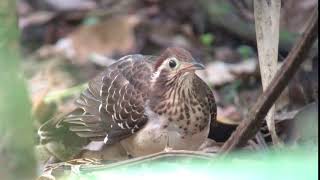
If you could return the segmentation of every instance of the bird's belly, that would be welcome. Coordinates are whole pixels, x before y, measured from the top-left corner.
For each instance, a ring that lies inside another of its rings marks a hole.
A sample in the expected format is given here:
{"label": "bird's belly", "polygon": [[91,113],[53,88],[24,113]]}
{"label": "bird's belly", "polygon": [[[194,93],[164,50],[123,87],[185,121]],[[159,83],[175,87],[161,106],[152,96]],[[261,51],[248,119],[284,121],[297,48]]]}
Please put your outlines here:
{"label": "bird's belly", "polygon": [[163,151],[167,146],[172,149],[177,150],[198,150],[198,149],[208,136],[209,130],[209,126],[202,131],[196,134],[191,135],[182,135],[177,131],[173,129],[164,128],[159,124],[154,124],[150,123],[146,124],[146,126],[135,134],[121,141],[121,143],[128,153],[134,157],[146,155],[155,153]]}

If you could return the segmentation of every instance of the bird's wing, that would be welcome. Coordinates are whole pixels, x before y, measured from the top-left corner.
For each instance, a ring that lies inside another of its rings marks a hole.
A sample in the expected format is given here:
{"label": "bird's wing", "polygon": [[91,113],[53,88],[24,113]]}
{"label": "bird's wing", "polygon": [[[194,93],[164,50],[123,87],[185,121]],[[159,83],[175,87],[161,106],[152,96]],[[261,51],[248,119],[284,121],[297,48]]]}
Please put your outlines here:
{"label": "bird's wing", "polygon": [[208,138],[215,140],[217,142],[225,142],[230,136],[231,135],[230,132],[232,132],[234,127],[231,127],[222,123],[220,123],[217,119],[217,106],[214,97],[213,92],[207,86],[207,95],[209,102],[210,111],[211,115],[210,129],[209,133]]}
{"label": "bird's wing", "polygon": [[206,90],[202,92],[206,93],[203,95],[206,96],[208,100],[209,107],[211,118],[210,125],[209,138],[211,138],[215,139],[215,135],[218,124],[217,123],[217,108],[214,96],[212,91],[209,87],[204,81],[201,80],[197,82],[203,82],[201,83],[197,86],[201,88],[199,89],[203,89]]}
{"label": "bird's wing", "polygon": [[212,139],[217,142],[225,142],[229,138],[236,127],[236,125],[233,125],[227,124],[218,120],[217,119],[217,107],[212,90],[209,87],[209,86],[204,83],[203,84],[207,87],[202,87],[201,90],[202,88],[206,89],[206,96],[208,100],[209,104],[210,112],[211,116],[210,129],[209,133],[208,138]]}
{"label": "bird's wing", "polygon": [[152,71],[152,61],[153,57],[138,55],[131,55],[122,58],[110,66],[102,73],[89,82],[89,86],[80,96],[76,101],[78,108],[66,116],[58,120],[44,124],[39,130],[44,135],[43,131],[48,130],[48,125],[55,125],[56,129],[67,129],[80,137],[88,139],[92,141],[103,141],[107,144],[111,144],[119,141],[127,137],[136,132],[144,126],[147,121],[147,117],[144,113],[144,105],[148,96],[149,82]]}
{"label": "bird's wing", "polygon": [[208,96],[207,94],[210,110],[211,118],[211,122],[210,127],[214,127],[216,122],[217,113],[217,109],[216,104],[213,93],[209,88],[208,86]]}

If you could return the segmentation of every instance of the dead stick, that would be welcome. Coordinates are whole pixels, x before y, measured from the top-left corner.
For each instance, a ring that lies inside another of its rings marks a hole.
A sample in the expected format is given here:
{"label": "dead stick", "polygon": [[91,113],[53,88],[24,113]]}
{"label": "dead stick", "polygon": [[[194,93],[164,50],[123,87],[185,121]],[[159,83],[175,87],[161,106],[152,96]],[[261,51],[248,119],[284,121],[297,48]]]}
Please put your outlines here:
{"label": "dead stick", "polygon": [[250,139],[258,132],[265,117],[271,107],[292,78],[299,67],[305,59],[310,49],[318,36],[318,5],[314,11],[308,23],[307,27],[302,36],[297,42],[293,48],[290,52],[281,68],[277,72],[270,84],[264,93],[259,97],[257,101],[252,108],[248,116],[248,119],[244,121],[238,126],[236,130],[223,146],[220,151],[223,155],[224,154],[228,153],[237,147],[241,147],[245,145],[249,139]]}

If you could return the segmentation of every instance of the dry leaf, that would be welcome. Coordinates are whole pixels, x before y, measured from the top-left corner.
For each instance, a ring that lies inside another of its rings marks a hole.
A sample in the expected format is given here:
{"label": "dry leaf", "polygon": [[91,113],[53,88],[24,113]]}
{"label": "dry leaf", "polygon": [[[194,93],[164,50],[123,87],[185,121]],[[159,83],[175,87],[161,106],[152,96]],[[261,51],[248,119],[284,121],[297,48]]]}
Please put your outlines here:
{"label": "dry leaf", "polygon": [[116,55],[120,56],[121,55],[128,54],[135,50],[136,41],[134,33],[134,27],[138,24],[140,20],[137,16],[133,15],[124,16],[112,17],[100,23],[94,25],[82,26],[77,30],[72,33],[67,37],[58,41],[54,47],[46,47],[41,49],[38,53],[42,58],[47,56],[56,55],[62,55],[70,59],[77,64],[84,64],[88,61],[89,57],[93,54],[100,54],[109,57]]}
{"label": "dry leaf", "polygon": [[237,125],[241,122],[242,118],[243,118],[241,113],[239,112],[235,106],[233,106],[229,105],[229,106],[223,108],[219,107],[217,109],[217,121],[226,124],[233,125]]}
{"label": "dry leaf", "polygon": [[22,29],[26,28],[28,26],[38,24],[44,24],[49,21],[55,17],[56,13],[51,12],[47,11],[37,11],[25,16],[19,17],[19,28]]}
{"label": "dry leaf", "polygon": [[53,8],[57,11],[62,11],[79,10],[88,10],[96,8],[97,6],[96,2],[93,0],[45,0],[45,1],[49,6]]}
{"label": "dry leaf", "polygon": [[257,63],[255,59],[249,59],[235,64],[227,63],[221,61],[217,61],[210,63],[207,65],[205,70],[197,72],[198,75],[205,81],[210,84],[214,86],[220,86],[234,81],[241,78],[241,76],[246,75],[250,75],[254,74],[257,68]]}

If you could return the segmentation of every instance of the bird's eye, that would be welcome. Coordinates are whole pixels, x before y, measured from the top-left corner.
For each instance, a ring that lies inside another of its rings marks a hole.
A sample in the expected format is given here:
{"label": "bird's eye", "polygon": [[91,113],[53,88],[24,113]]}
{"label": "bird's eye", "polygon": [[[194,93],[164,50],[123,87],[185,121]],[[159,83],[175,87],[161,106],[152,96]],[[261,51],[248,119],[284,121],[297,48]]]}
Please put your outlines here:
{"label": "bird's eye", "polygon": [[174,60],[170,60],[169,63],[170,68],[172,68],[172,69],[176,67],[177,66],[177,62]]}

